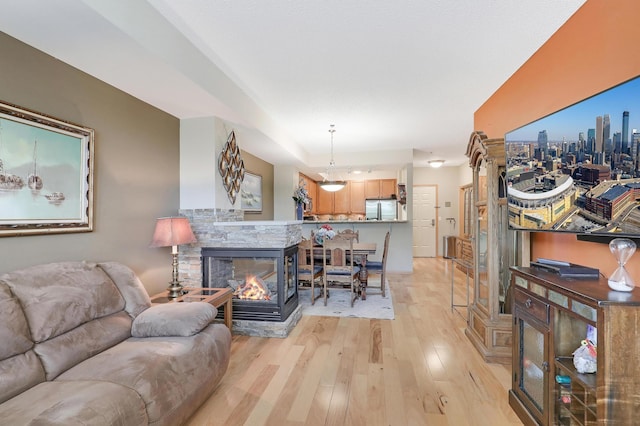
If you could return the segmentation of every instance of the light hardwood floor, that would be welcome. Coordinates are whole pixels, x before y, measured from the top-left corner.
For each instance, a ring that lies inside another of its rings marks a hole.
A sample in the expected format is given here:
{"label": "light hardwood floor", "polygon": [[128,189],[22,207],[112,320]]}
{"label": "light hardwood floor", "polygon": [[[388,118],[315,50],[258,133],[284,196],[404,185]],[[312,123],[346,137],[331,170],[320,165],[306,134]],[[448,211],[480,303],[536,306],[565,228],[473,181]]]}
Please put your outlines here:
{"label": "light hardwood floor", "polygon": [[[413,274],[408,275],[388,274],[395,312],[395,320],[374,320],[366,319],[304,316],[286,339],[233,336],[231,360],[227,373],[214,393],[188,422],[188,426],[217,425],[401,425],[522,425],[508,404],[507,392],[510,386],[510,366],[485,363],[464,334],[466,313],[464,307],[452,312],[450,305],[450,262],[441,258],[415,258]],[[456,277],[456,303],[465,303],[463,274],[457,272]]]}

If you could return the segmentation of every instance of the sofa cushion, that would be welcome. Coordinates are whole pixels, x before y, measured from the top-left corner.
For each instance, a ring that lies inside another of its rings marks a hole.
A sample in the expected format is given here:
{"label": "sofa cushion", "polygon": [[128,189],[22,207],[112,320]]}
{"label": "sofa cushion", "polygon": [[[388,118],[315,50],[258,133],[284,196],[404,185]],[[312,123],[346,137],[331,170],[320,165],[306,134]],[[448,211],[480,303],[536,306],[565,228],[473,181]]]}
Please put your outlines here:
{"label": "sofa cushion", "polygon": [[107,274],[94,263],[82,262],[61,262],[34,266],[5,274],[0,279],[8,285],[21,304],[28,322],[32,337],[35,342],[41,342],[64,333],[86,322],[123,310],[125,303],[116,286]]}
{"label": "sofa cushion", "polygon": [[189,337],[165,337],[131,338],[71,368],[57,377],[56,381],[101,380],[113,382],[135,390],[145,401],[150,425],[174,425],[183,423],[193,412],[211,393],[227,369],[230,354],[231,334],[227,327],[221,324],[211,324],[200,333]]}
{"label": "sofa cushion", "polygon": [[34,351],[40,356],[46,375],[46,380],[51,380],[74,365],[108,348],[117,344],[130,337],[130,333],[132,320],[124,310],[120,312],[90,321],[68,332],[36,345]]}
{"label": "sofa cushion", "polygon": [[117,262],[104,262],[98,264],[109,276],[118,288],[125,301],[125,309],[131,317],[136,317],[141,312],[151,306],[150,298],[142,283],[135,273],[127,266]]}
{"label": "sofa cushion", "polygon": [[[40,360],[34,352],[31,350],[23,354],[20,354],[4,360],[0,362],[0,404],[13,397],[45,380],[45,373]],[[0,416],[0,425],[2,419]]]}
{"label": "sofa cushion", "polygon": [[55,425],[66,426],[92,426],[117,425],[126,426],[147,425],[147,416],[144,402],[134,390],[117,384],[99,381],[59,382],[54,381],[39,384],[10,400],[0,405],[0,423],[10,425],[51,426]]}
{"label": "sofa cushion", "polygon": [[12,295],[10,290],[6,284],[0,281],[0,343],[0,361],[13,356],[23,353],[32,348],[34,344],[31,338],[25,317],[21,307],[17,300]]}
{"label": "sofa cushion", "polygon": [[124,310],[125,302],[118,288],[105,271],[94,263],[84,262],[61,262],[34,266],[0,275],[0,282],[6,283],[22,307],[32,339],[35,343],[34,351],[39,355],[46,372],[46,380],[51,380],[67,368],[130,337],[131,318]]}
{"label": "sofa cushion", "polygon": [[135,337],[185,336],[191,336],[199,332],[212,322],[215,318],[217,313],[217,308],[206,302],[191,302],[187,303],[168,303],[153,306],[146,310],[136,317],[132,324],[131,335]]}
{"label": "sofa cushion", "polygon": [[41,362],[32,350],[34,346],[23,311],[7,285],[0,281],[0,403],[45,380],[45,375]]}

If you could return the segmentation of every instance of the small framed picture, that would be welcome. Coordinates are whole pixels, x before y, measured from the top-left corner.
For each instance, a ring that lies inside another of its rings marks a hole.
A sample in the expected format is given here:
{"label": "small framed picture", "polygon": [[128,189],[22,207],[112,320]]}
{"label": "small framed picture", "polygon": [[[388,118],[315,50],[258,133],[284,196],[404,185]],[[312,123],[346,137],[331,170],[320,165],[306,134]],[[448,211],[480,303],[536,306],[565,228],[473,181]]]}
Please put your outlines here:
{"label": "small framed picture", "polygon": [[253,212],[258,213],[262,212],[262,176],[248,172],[245,172],[243,181],[241,185],[241,209],[247,212]]}

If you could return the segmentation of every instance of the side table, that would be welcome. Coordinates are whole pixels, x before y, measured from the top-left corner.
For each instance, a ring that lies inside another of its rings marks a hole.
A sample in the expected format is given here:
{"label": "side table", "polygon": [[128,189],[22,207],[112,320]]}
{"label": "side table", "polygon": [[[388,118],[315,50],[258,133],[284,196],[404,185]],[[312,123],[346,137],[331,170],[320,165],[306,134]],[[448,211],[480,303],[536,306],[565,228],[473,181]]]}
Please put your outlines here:
{"label": "side table", "polygon": [[173,299],[168,298],[168,291],[166,290],[151,297],[151,303],[167,303],[188,302],[203,301],[211,304],[217,308],[223,306],[224,312],[224,322],[231,332],[232,328],[232,299],[233,293],[231,288],[212,288],[186,287],[183,290],[183,295]]}

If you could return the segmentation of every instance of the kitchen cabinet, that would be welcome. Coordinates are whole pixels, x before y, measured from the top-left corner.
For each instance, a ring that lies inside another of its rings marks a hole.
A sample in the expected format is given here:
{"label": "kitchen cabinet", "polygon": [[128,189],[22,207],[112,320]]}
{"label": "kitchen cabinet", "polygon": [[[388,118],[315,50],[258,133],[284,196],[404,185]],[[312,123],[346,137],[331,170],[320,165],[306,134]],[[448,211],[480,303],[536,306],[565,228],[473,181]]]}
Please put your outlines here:
{"label": "kitchen cabinet", "polygon": [[512,318],[507,309],[507,292],[509,285],[508,263],[510,259],[508,237],[514,234],[507,232],[507,208],[504,190],[505,156],[503,139],[488,139],[483,132],[474,132],[471,136],[466,152],[472,172],[472,208],[471,235],[473,259],[474,294],[473,301],[469,307],[467,327],[465,334],[487,362],[511,363],[512,350]]}
{"label": "kitchen cabinet", "polygon": [[318,188],[318,205],[317,214],[349,214],[351,211],[351,182],[347,182],[346,186],[342,189],[335,192],[331,192]]}
{"label": "kitchen cabinet", "polygon": [[334,193],[332,192],[326,191],[322,189],[318,185],[317,194],[317,200],[318,198],[316,214],[334,214]]}
{"label": "kitchen cabinet", "polygon": [[379,198],[380,196],[380,183],[378,179],[372,180],[374,179],[370,179],[365,181],[365,198]]}
{"label": "kitchen cabinet", "polygon": [[318,185],[314,180],[307,176],[299,172],[299,182],[303,183],[312,201],[310,206],[305,206],[306,208],[305,213],[309,213],[311,214],[317,212],[317,206],[318,202],[317,195],[318,190],[317,189]]}
{"label": "kitchen cabinet", "polygon": [[[535,268],[511,267],[511,280],[513,303],[513,340],[512,387],[509,393],[509,403],[525,425],[626,425],[637,424],[637,397],[640,393],[640,375],[635,361],[640,350],[640,294],[635,292],[622,293],[609,290],[605,277],[589,280],[567,278]],[[588,338],[596,343],[597,369],[596,373],[579,373],[573,363],[573,353]]]}
{"label": "kitchen cabinet", "polygon": [[365,214],[365,181],[350,181],[350,212],[353,214]]}
{"label": "kitchen cabinet", "polygon": [[380,198],[392,198],[397,195],[397,183],[396,179],[380,179]]}
{"label": "kitchen cabinet", "polygon": [[349,180],[346,185],[342,190],[334,192],[334,205],[333,212],[340,214],[349,214],[351,209],[350,206],[350,201],[351,183]]}
{"label": "kitchen cabinet", "polygon": [[309,178],[307,178],[307,185],[309,195],[312,199],[311,208],[308,212],[308,213],[315,214],[317,210],[317,194],[318,190],[317,187],[317,183],[313,180]]}
{"label": "kitchen cabinet", "polygon": [[397,183],[396,179],[370,179],[365,181],[365,199],[386,198],[391,198],[396,195],[397,189]]}
{"label": "kitchen cabinet", "polygon": [[[318,185],[317,194],[318,202],[313,204],[317,206],[315,213],[320,214],[365,214],[365,186],[367,181],[347,181],[346,187],[339,191],[333,192],[324,191]],[[379,186],[379,180],[375,180],[377,188]]]}

